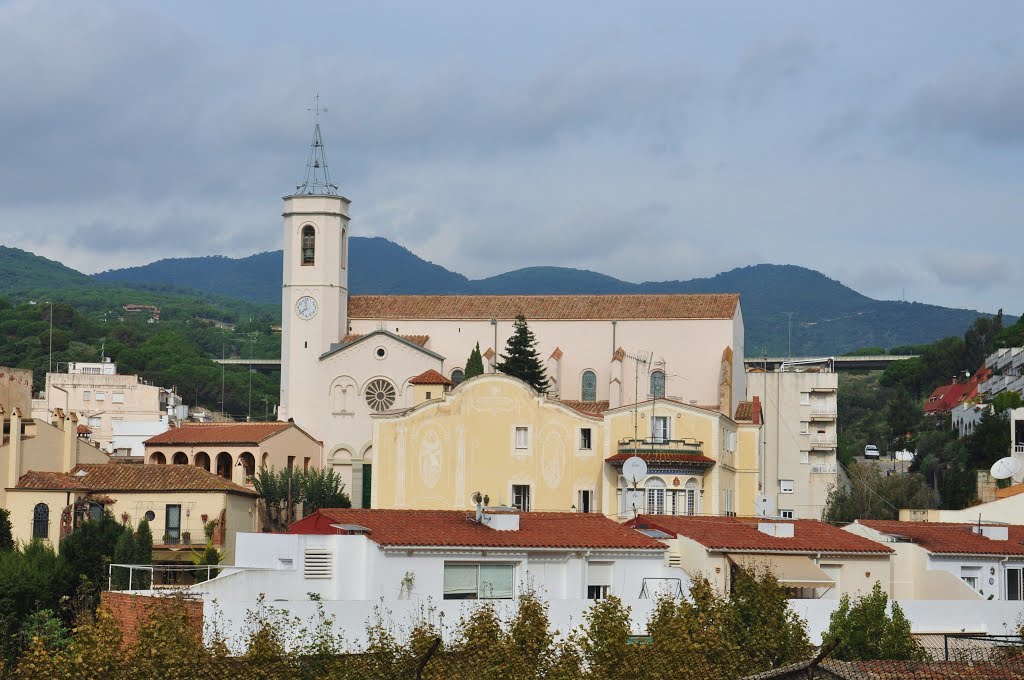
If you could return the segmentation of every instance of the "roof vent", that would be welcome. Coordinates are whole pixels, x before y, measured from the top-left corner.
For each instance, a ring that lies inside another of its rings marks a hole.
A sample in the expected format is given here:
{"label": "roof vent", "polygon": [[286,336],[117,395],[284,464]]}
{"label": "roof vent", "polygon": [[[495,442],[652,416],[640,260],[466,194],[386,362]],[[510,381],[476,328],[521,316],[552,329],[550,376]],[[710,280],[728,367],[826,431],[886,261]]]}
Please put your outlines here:
{"label": "roof vent", "polygon": [[329,550],[308,548],[304,551],[304,579],[331,579],[333,575],[333,555]]}
{"label": "roof vent", "polygon": [[795,534],[795,524],[786,522],[758,522],[758,530],[767,535],[782,538],[792,538]]}
{"label": "roof vent", "polygon": [[75,474],[75,476],[80,478],[84,477],[88,475],[88,471],[84,469],[79,469]]}

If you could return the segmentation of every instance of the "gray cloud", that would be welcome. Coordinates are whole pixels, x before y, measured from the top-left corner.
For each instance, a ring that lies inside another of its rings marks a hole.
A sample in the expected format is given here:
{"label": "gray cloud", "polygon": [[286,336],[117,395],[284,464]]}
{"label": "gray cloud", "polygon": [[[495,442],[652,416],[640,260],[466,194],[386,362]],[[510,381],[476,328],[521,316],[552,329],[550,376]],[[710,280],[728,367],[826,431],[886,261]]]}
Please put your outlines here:
{"label": "gray cloud", "polygon": [[943,284],[981,290],[1004,283],[1008,280],[1009,263],[1005,257],[989,253],[973,251],[958,252],[951,250],[937,250],[926,254],[924,261],[932,274]]}

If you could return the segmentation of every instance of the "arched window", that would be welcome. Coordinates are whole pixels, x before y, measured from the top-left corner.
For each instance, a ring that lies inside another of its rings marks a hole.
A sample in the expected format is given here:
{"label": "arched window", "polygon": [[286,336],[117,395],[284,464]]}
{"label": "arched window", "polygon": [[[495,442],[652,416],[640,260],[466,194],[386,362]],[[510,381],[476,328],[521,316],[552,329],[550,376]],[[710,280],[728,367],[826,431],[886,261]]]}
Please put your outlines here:
{"label": "arched window", "polygon": [[186,453],[179,451],[174,454],[172,458],[172,464],[177,465],[188,465],[188,457]]}
{"label": "arched window", "polygon": [[301,237],[301,264],[304,266],[313,265],[315,261],[315,230],[312,226],[308,225],[302,228]]}
{"label": "arched window", "polygon": [[32,535],[33,539],[47,539],[49,527],[49,507],[44,503],[40,503],[34,506],[33,519],[33,530]]}
{"label": "arched window", "polygon": [[465,377],[464,370],[456,368],[451,373],[451,379],[454,385],[460,384],[464,379]]}
{"label": "arched window", "polygon": [[663,398],[665,395],[665,373],[661,370],[655,370],[650,373],[650,393],[653,398]]}
{"label": "arched window", "polygon": [[255,459],[252,453],[248,452],[243,452],[238,459],[244,470],[246,481],[249,481],[255,474]]}
{"label": "arched window", "polygon": [[647,480],[645,485],[646,497],[647,514],[665,514],[665,493],[666,485],[664,481],[656,477]]}
{"label": "arched window", "polygon": [[367,385],[365,393],[365,398],[368,405],[373,411],[384,411],[390,408],[394,404],[397,394],[396,389],[392,383],[385,379],[375,379]]}
{"label": "arched window", "polygon": [[216,474],[227,480],[231,480],[232,464],[232,458],[230,454],[226,452],[220,452],[216,458]]}
{"label": "arched window", "polygon": [[208,453],[200,451],[196,454],[194,460],[194,465],[203,469],[210,472],[210,458]]}
{"label": "arched window", "polygon": [[686,483],[684,487],[684,513],[687,515],[695,515],[697,507],[696,497],[697,493],[697,484],[695,480],[691,478]]}
{"label": "arched window", "polygon": [[166,460],[165,455],[161,452],[157,451],[152,454],[150,458],[150,464],[157,464],[161,465],[166,464]]}
{"label": "arched window", "polygon": [[591,370],[587,370],[583,372],[581,379],[581,400],[585,402],[595,402],[597,399],[597,377],[595,372]]}

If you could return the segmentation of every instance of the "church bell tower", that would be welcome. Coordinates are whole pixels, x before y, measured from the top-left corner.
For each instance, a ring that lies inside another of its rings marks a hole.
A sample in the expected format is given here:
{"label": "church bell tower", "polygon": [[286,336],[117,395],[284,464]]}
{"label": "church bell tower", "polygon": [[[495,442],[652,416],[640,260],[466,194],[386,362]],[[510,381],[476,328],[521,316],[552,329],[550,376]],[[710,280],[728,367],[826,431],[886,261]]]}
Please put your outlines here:
{"label": "church bell tower", "polygon": [[338,186],[331,182],[319,121],[320,106],[317,101],[316,119],[304,180],[292,194],[284,197],[284,240],[283,255],[281,385],[278,419],[291,419],[315,436],[321,436],[317,418],[325,395],[319,394],[319,357],[347,333],[349,200],[338,193]]}

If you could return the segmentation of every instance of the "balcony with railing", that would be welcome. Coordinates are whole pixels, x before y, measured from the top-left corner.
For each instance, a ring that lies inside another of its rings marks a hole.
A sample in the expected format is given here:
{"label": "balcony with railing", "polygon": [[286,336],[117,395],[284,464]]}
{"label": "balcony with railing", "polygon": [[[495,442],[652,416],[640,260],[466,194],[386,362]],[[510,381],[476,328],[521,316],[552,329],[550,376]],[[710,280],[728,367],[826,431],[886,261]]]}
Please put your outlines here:
{"label": "balcony with railing", "polygon": [[1024,443],[1017,443],[1019,444],[1014,444],[1013,449],[1013,453],[1016,454],[1024,454]]}
{"label": "balcony with railing", "polygon": [[810,447],[818,449],[834,449],[837,445],[837,435],[833,434],[810,434]]}
{"label": "balcony with railing", "polygon": [[626,438],[618,441],[618,452],[605,461],[615,467],[620,467],[624,461],[633,456],[641,457],[650,466],[663,469],[674,468],[681,466],[687,468],[705,468],[715,465],[716,461],[704,455],[703,442],[695,439],[670,439],[658,437],[652,437],[643,439]]}
{"label": "balcony with railing", "polygon": [[811,464],[811,474],[837,474],[837,463],[820,463],[820,464]]}
{"label": "balcony with railing", "polygon": [[671,439],[660,437],[650,437],[643,439],[635,439],[629,438],[620,440],[618,444],[618,452],[623,453],[641,452],[703,454],[703,442],[695,439]]}
{"label": "balcony with railing", "polygon": [[837,409],[835,405],[831,404],[812,404],[810,410],[810,416],[812,420],[834,420],[837,416]]}

